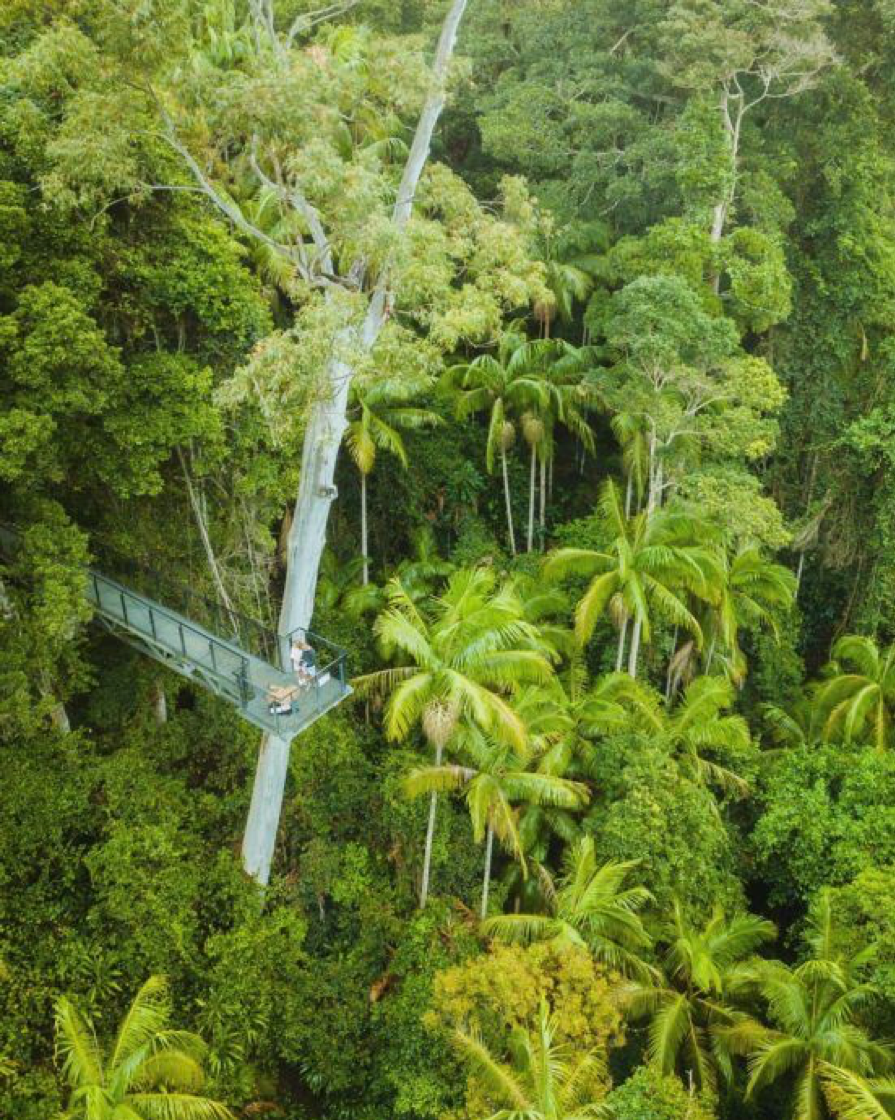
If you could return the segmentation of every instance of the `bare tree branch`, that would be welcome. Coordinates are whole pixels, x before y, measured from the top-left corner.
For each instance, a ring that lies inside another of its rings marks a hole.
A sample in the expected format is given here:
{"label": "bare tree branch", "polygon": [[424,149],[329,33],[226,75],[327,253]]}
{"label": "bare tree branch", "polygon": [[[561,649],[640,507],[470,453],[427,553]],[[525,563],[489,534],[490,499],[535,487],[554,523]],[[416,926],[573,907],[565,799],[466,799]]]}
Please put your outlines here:
{"label": "bare tree branch", "polygon": [[296,37],[302,34],[306,34],[318,24],[348,13],[352,9],[358,6],[361,0],[338,0],[326,7],[298,15],[295,19],[285,37],[285,44],[287,48],[292,46]]}

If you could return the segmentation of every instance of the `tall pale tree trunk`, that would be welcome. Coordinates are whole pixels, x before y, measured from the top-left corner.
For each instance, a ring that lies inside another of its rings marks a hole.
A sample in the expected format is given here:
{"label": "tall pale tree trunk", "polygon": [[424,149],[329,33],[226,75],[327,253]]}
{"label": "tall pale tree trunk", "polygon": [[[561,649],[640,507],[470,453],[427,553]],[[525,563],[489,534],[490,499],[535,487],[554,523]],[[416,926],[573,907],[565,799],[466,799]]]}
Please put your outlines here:
{"label": "tall pale tree trunk", "polygon": [[484,921],[487,917],[493,850],[494,831],[493,826],[489,824],[487,831],[485,851],[485,861],[480,912],[481,921]]}
{"label": "tall pale tree trunk", "polygon": [[152,696],[152,706],[154,718],[159,725],[164,725],[167,721],[167,706],[166,695],[164,685],[160,678],[156,678],[153,683]]}
{"label": "tall pale tree trunk", "polygon": [[50,713],[52,725],[59,731],[64,734],[70,733],[71,729],[70,721],[63,701],[56,701]]}
{"label": "tall pale tree trunk", "polygon": [[547,468],[546,455],[540,460],[540,478],[539,511],[541,538],[541,546],[543,549],[546,536],[546,511],[547,489]]}
{"label": "tall pale tree trunk", "polygon": [[508,533],[512,556],[517,554],[514,529],[507,459],[505,450],[502,446],[501,451],[501,463]]}
{"label": "tall pale tree trunk", "polygon": [[679,630],[677,624],[674,629],[670,656],[666,675],[665,698],[667,702],[670,699],[674,681],[674,661],[677,645]]}
{"label": "tall pale tree trunk", "polygon": [[[729,183],[725,186],[724,195],[716,204],[713,210],[710,237],[712,244],[718,244],[723,237],[727,221],[735,201],[738,169],[738,158],[743,117],[745,110],[745,100],[742,94],[734,95],[725,90],[720,105],[723,122],[729,145]],[[720,273],[716,272],[712,277],[712,291],[717,295],[720,290]]]}
{"label": "tall pale tree trunk", "polygon": [[620,672],[623,666],[629,619],[625,616],[620,629],[615,668],[616,672]]}
{"label": "tall pale tree trunk", "polygon": [[799,556],[795,579],[795,588],[794,601],[797,601],[803,575],[805,562],[805,550],[803,550]]}
{"label": "tall pale tree trunk", "polygon": [[368,585],[369,578],[367,504],[367,474],[361,470],[361,549],[363,560],[363,570],[362,581],[364,586]]}
{"label": "tall pale tree trunk", "polygon": [[[288,636],[297,629],[310,626],[321,556],[324,548],[330,506],[336,495],[334,481],[339,449],[345,428],[348,394],[354,370],[342,353],[367,354],[372,349],[386,320],[389,298],[387,269],[373,292],[361,327],[346,327],[338,338],[324,375],[326,390],[311,408],[304,439],[299,489],[287,546],[285,588],[279,624],[284,668],[288,663]],[[276,735],[266,734],[262,740],[242,850],[244,869],[262,885],[268,882],[288,769],[289,743]],[[468,0],[452,0],[443,24],[431,72],[431,82],[407,158],[392,213],[392,227],[399,233],[404,230],[411,216],[417,187],[429,156],[434,130],[445,104],[447,72]],[[365,271],[363,262],[357,262],[352,272],[361,277]]]}
{"label": "tall pale tree trunk", "polygon": [[[421,883],[419,905],[421,909],[426,905],[429,891],[432,853],[437,810],[438,794],[434,790],[430,796],[430,800],[424,854],[424,859]],[[443,743],[439,741],[436,745],[435,766],[441,766],[443,753]]]}
{"label": "tall pale tree trunk", "polygon": [[527,541],[527,551],[531,552],[533,548],[533,543],[535,508],[536,468],[536,447],[534,443],[531,445],[530,464],[530,478]]}
{"label": "tall pale tree trunk", "polygon": [[638,618],[634,621],[628,660],[628,673],[630,677],[636,678],[642,627],[641,619]]}

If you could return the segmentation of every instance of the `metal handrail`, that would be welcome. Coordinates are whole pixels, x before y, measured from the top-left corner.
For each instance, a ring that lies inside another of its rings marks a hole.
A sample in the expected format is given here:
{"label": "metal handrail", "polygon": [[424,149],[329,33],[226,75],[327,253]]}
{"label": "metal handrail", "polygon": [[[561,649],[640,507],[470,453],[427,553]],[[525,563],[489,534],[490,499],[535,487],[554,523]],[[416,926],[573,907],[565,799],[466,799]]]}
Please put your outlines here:
{"label": "metal handrail", "polygon": [[220,680],[229,682],[230,675],[218,671],[213,650],[215,644],[238,659],[240,663],[240,671],[247,676],[250,662],[244,651],[240,647],[213,634],[201,627],[194,625],[183,616],[162,604],[154,601],[96,570],[92,568],[86,568],[87,574],[93,585],[97,605],[101,611],[106,611],[100,597],[98,583],[102,583],[120,595],[122,606],[122,619],[126,625],[130,626],[126,608],[127,599],[141,602],[148,610],[152,635],[155,640],[161,643],[157,633],[155,615],[161,615],[177,627],[180,634],[183,654],[188,656],[183,639],[183,631],[188,631],[209,645],[209,652],[212,659],[211,673]]}
{"label": "metal handrail", "polygon": [[[307,628],[298,628],[287,634],[280,634],[259,620],[232,609],[225,608],[217,601],[196,591],[183,582],[165,575],[145,564],[121,554],[101,542],[101,559],[108,557],[114,566],[126,569],[119,574],[126,577],[130,575],[145,577],[157,595],[152,598],[162,608],[169,595],[176,601],[170,604],[171,609],[183,608],[182,613],[195,617],[205,611],[209,612],[215,629],[208,628],[219,641],[227,642],[232,641],[220,632],[229,628],[241,651],[246,650],[273,665],[280,665],[280,651],[283,641],[290,645],[296,636],[306,637],[315,648],[324,648],[330,653],[330,661],[317,671],[322,674],[338,668],[340,679],[345,680],[344,668],[347,651],[323,636]],[[14,526],[0,522],[0,545],[14,546],[20,539],[20,535]],[[101,577],[116,583],[128,591],[126,584],[98,572]],[[97,570],[90,567],[88,571],[92,573]],[[130,590],[140,591],[138,586]]]}

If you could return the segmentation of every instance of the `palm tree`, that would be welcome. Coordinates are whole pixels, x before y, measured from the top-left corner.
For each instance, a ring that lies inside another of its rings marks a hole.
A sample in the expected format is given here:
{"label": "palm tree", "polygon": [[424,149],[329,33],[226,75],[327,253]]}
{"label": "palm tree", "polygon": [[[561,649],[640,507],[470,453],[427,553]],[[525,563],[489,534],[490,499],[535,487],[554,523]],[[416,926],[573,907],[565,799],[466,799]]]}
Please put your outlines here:
{"label": "palm tree", "polygon": [[553,300],[539,301],[534,308],[534,314],[541,327],[543,338],[550,338],[552,324],[557,317],[566,325],[572,321],[574,305],[587,299],[593,288],[595,274],[600,267],[609,243],[607,228],[603,223],[586,223],[556,231],[551,225],[541,230],[537,254],[545,267],[545,282]]}
{"label": "palm tree", "polygon": [[819,1063],[821,1083],[828,1106],[838,1120],[893,1120],[895,1116],[895,1080],[864,1077],[860,1074],[825,1063]]}
{"label": "palm tree", "polygon": [[431,383],[431,379],[410,381],[397,379],[379,378],[365,384],[353,383],[351,389],[350,419],[346,431],[346,440],[349,452],[359,471],[361,483],[361,552],[363,559],[362,583],[369,584],[369,564],[367,498],[367,478],[374,468],[378,449],[390,452],[406,467],[408,456],[399,430],[412,430],[436,425],[442,421],[438,414],[426,409],[412,406],[407,403]]}
{"label": "palm tree", "polygon": [[102,1052],[92,1026],[64,996],[57,1000],[55,1010],[56,1052],[71,1090],[65,1120],[234,1120],[231,1112],[223,1105],[197,1093],[203,1084],[202,1059],[206,1053],[203,1041],[194,1034],[169,1028],[170,1010],[166,979],[157,976],[148,979],[136,995],[107,1054]]}
{"label": "palm tree", "polygon": [[451,1040],[461,1056],[482,1082],[493,1109],[487,1120],[584,1120],[598,1115],[598,1102],[590,1098],[606,1077],[605,1060],[597,1050],[583,1050],[555,1042],[559,1027],[542,1003],[536,1028],[531,1032],[520,1029],[514,1032],[509,1047],[514,1059],[511,1064],[494,1057],[479,1033],[456,1028]]}
{"label": "palm tree", "polygon": [[455,409],[460,420],[476,412],[488,411],[489,424],[486,448],[486,464],[489,472],[493,472],[496,457],[500,458],[511,553],[516,554],[516,546],[507,460],[507,452],[515,440],[517,420],[534,409],[545,409],[549,402],[549,392],[544,380],[544,368],[556,350],[552,343],[527,341],[522,334],[508,332],[501,340],[496,354],[481,354],[468,364],[455,366],[447,375],[447,383],[462,389]]}
{"label": "palm tree", "polygon": [[637,866],[636,862],[597,862],[593,837],[587,836],[567,848],[563,860],[563,873],[557,885],[549,882],[547,892],[548,912],[544,914],[506,914],[489,919],[483,926],[483,932],[504,941],[529,943],[533,941],[550,940],[587,949],[596,959],[612,967],[645,980],[651,975],[651,968],[642,961],[640,954],[651,945],[638,912],[653,897],[643,886],[627,886],[626,881]]}
{"label": "palm tree", "polygon": [[536,447],[532,444],[529,511],[529,551],[531,551],[534,527],[534,501],[535,457],[540,461],[540,497],[539,520],[542,543],[546,531],[547,475],[549,466],[552,487],[552,472],[556,443],[555,432],[558,424],[566,428],[577,440],[583,452],[593,454],[595,447],[594,435],[587,416],[601,405],[601,397],[595,384],[586,377],[592,361],[588,347],[577,349],[566,343],[557,342],[554,360],[545,367],[544,375],[549,391],[548,405],[536,412],[540,435]]}
{"label": "palm tree", "polygon": [[895,644],[882,652],[873,639],[865,636],[850,635],[840,639],[833,648],[831,665],[832,679],[819,688],[816,699],[817,705],[826,716],[824,734],[828,739],[840,731],[848,744],[867,735],[879,751],[885,750],[891,738],[892,706],[895,702]]}
{"label": "palm tree", "polygon": [[691,682],[676,705],[670,709],[663,704],[658,694],[645,687],[630,688],[619,694],[619,701],[629,707],[633,714],[635,725],[652,737],[664,742],[688,777],[699,784],[715,784],[731,792],[743,794],[749,792],[746,782],[731,770],[706,756],[707,750],[737,755],[747,751],[752,741],[747,722],[740,716],[725,713],[734,703],[734,688],[726,678],[701,676]]}
{"label": "palm tree", "polygon": [[703,637],[699,623],[685,602],[687,591],[709,602],[715,597],[722,578],[717,551],[699,542],[704,528],[693,519],[665,508],[652,514],[644,512],[627,519],[615,483],[608,479],[602,490],[599,505],[600,520],[611,541],[605,551],[569,547],[557,551],[548,559],[545,571],[549,579],[574,574],[594,577],[575,610],[576,633],[582,644],[589,640],[599,619],[608,611],[621,623],[616,669],[622,668],[628,623],[632,618],[634,623],[628,659],[628,674],[635,678],[641,639],[650,642],[652,616],[657,615],[691,632],[700,645]]}
{"label": "palm tree", "polygon": [[[444,582],[454,569],[454,565],[443,559],[439,553],[431,527],[424,524],[411,533],[411,553],[400,561],[389,573],[389,579],[398,578],[412,602],[419,604],[428,599],[443,586]],[[387,589],[388,579],[382,586],[374,582],[352,587],[341,597],[340,609],[351,618],[358,619],[366,615],[376,615],[388,607]]]}
{"label": "palm tree", "polygon": [[765,999],[773,1028],[747,1017],[723,1031],[723,1043],[733,1052],[749,1055],[749,1077],[746,1098],[786,1075],[792,1080],[794,1091],[793,1120],[819,1120],[824,1114],[824,1085],[839,1080],[839,1071],[865,1076],[886,1071],[893,1061],[890,1047],[874,1042],[859,1022],[860,1014],[876,993],[873,987],[859,980],[860,971],[873,954],[873,946],[849,957],[838,952],[830,896],[824,891],[811,915],[807,940],[812,955],[795,968],[776,961],[758,962],[743,974],[742,983],[747,990],[755,989]]}
{"label": "palm tree", "polygon": [[651,1014],[648,1046],[650,1059],[662,1073],[670,1074],[679,1068],[688,1071],[699,1088],[713,1088],[716,1083],[719,1061],[727,1073],[727,1059],[723,1048],[711,1045],[719,1028],[738,1022],[740,1015],[729,1000],[742,963],[764,941],[774,937],[776,931],[772,923],[746,913],[728,920],[718,909],[701,930],[694,929],[685,917],[678,901],[673,906],[672,920],[662,937],[667,946],[663,955],[663,975],[660,983],[633,985],[628,996],[631,1015]]}
{"label": "palm tree", "polygon": [[706,659],[705,672],[710,670],[719,636],[727,650],[732,678],[739,682],[745,675],[745,661],[738,642],[739,632],[746,627],[768,629],[779,639],[778,617],[792,607],[795,594],[795,577],[789,569],[767,559],[756,546],[745,546],[732,557],[727,569],[726,580],[721,584],[716,627],[710,642]]}
{"label": "palm tree", "polygon": [[[543,682],[551,677],[553,652],[540,636],[537,627],[523,619],[522,605],[511,583],[497,587],[494,573],[487,568],[456,571],[450,578],[445,593],[427,605],[417,605],[397,578],[388,584],[389,608],[378,617],[374,628],[387,651],[403,653],[411,663],[370,674],[355,681],[360,689],[390,692],[386,713],[386,735],[391,741],[406,740],[418,722],[434,752],[436,766],[441,766],[443,751],[462,719],[491,734],[495,739],[522,751],[526,744],[525,725],[509,701],[509,694],[521,684]],[[438,791],[431,793],[419,905],[425,905],[428,890]]]}
{"label": "palm tree", "polygon": [[525,856],[518,825],[517,804],[549,805],[567,809],[582,808],[590,798],[588,788],[581,783],[532,769],[535,757],[530,745],[520,750],[494,740],[475,727],[463,726],[455,737],[454,748],[468,765],[449,764],[415,768],[407,778],[404,786],[409,796],[463,790],[470,814],[475,843],[485,842],[485,862],[481,904],[481,920],[486,919],[491,874],[494,835],[525,866]]}
{"label": "palm tree", "polygon": [[649,427],[646,419],[642,414],[623,411],[615,413],[611,420],[611,428],[622,449],[622,461],[626,478],[625,511],[626,517],[630,517],[634,509],[634,502],[636,497],[636,508],[639,509],[646,488],[649,469]]}

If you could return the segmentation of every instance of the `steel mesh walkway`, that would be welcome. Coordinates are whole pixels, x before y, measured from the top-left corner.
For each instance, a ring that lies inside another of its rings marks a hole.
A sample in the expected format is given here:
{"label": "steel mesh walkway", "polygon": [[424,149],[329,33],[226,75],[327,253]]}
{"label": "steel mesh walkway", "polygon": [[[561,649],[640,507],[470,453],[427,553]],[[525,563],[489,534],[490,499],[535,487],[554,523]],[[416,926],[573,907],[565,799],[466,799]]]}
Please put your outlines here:
{"label": "steel mesh walkway", "polygon": [[[296,674],[283,670],[276,662],[286,659],[293,635],[278,636],[260,624],[204,601],[201,620],[178,611],[136,589],[93,568],[87,568],[86,594],[94,609],[96,620],[117,637],[181,675],[205,687],[235,706],[244,719],[289,741],[352,693],[346,678],[346,652],[309,630],[298,633],[314,650],[316,664],[300,684]],[[19,541],[14,531],[0,527],[0,551],[10,557]],[[291,706],[289,712],[277,712],[274,697],[280,697],[282,707]],[[200,599],[184,589],[189,601],[198,606]],[[233,637],[228,639],[215,630],[231,629]],[[205,622],[218,623],[213,631]]]}

